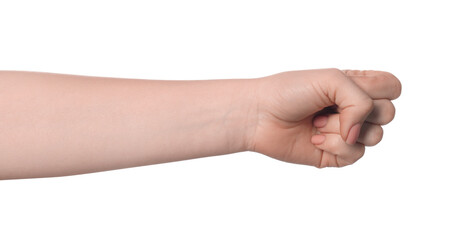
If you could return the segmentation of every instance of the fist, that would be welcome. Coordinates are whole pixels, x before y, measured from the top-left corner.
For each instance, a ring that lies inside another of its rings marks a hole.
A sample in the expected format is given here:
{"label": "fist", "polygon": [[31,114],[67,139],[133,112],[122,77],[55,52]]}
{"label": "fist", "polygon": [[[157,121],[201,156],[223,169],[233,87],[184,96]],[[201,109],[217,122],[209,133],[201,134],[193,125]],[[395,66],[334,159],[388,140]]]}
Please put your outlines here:
{"label": "fist", "polygon": [[372,146],[381,141],[383,134],[382,125],[389,123],[394,118],[395,108],[391,101],[399,96],[401,92],[401,83],[395,76],[389,73],[380,71],[370,71],[327,69],[318,70],[292,71],[275,74],[259,79],[257,90],[256,126],[250,141],[248,150],[258,152],[283,161],[320,167],[340,167],[352,164],[362,157],[365,151],[365,146]]}

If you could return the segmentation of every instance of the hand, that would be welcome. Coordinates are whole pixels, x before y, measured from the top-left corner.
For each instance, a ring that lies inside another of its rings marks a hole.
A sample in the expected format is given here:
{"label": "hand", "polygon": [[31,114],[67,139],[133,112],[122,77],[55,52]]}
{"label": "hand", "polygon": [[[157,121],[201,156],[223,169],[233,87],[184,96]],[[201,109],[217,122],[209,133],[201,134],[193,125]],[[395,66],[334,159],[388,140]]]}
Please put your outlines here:
{"label": "hand", "polygon": [[257,117],[255,131],[251,138],[248,150],[255,151],[283,161],[322,167],[342,167],[353,163],[363,156],[366,146],[371,146],[376,144],[382,139],[383,131],[380,125],[387,124],[393,119],[395,111],[394,107],[390,100],[398,98],[401,92],[401,85],[398,79],[390,73],[378,71],[365,71],[351,70],[341,71],[337,69],[323,69],[319,70],[293,71],[280,73],[262,78],[257,91]]}

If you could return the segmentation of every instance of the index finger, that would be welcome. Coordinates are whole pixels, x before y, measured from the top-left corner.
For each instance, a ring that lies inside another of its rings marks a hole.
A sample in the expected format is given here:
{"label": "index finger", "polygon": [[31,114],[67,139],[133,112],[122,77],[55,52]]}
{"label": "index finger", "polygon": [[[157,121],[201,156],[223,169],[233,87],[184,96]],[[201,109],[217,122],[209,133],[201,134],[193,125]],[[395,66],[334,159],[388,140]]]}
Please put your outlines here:
{"label": "index finger", "polygon": [[359,87],[363,90],[373,99],[387,99],[392,100],[397,98],[400,96],[402,87],[400,81],[392,74],[388,72],[381,71],[367,70],[343,70],[344,74],[354,81]]}

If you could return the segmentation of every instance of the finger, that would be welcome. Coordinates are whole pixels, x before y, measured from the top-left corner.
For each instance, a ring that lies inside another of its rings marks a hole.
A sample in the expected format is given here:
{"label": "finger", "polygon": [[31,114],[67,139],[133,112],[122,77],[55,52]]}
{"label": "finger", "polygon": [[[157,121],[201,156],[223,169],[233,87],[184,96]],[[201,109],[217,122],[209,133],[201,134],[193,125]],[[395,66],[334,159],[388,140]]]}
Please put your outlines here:
{"label": "finger", "polygon": [[365,145],[366,146],[373,146],[377,144],[382,140],[384,131],[383,132],[383,128],[380,125],[374,124],[365,123],[362,128],[357,142]]}
{"label": "finger", "polygon": [[323,133],[327,133],[340,134],[340,128],[339,115],[341,114],[331,114],[329,115],[323,115],[315,117],[313,123],[314,127],[316,127],[319,132]]}
{"label": "finger", "polygon": [[325,151],[322,151],[321,158],[318,166],[317,166],[318,168],[331,167],[343,167],[339,165],[339,160],[338,162],[337,156]]}
{"label": "finger", "polygon": [[[395,115],[395,108],[393,104],[390,100],[384,99],[380,99],[376,100],[373,100],[374,107],[372,111],[366,119],[366,122],[382,125],[385,125],[392,121]],[[334,110],[330,113],[326,112],[322,112],[314,118],[314,127],[320,128],[324,126],[327,122],[327,117],[337,113]]]}
{"label": "finger", "polygon": [[340,133],[345,142],[349,144],[355,144],[356,141],[359,135],[361,126],[369,114],[373,109],[373,102],[367,93],[366,93],[342,72],[336,69],[332,69],[325,72],[327,73],[326,78],[320,79],[320,86],[325,95],[333,103],[337,105],[340,113]]}
{"label": "finger", "polygon": [[402,87],[400,81],[392,74],[387,72],[379,71],[365,70],[367,71],[353,70],[343,70],[344,73],[349,77],[363,90],[373,99],[381,99],[383,98],[392,100],[397,98],[400,96]]}
{"label": "finger", "polygon": [[[322,134],[318,135],[314,135],[311,140],[315,147],[323,151],[336,156],[337,158],[335,159],[337,164],[328,164],[333,165],[344,166],[349,165],[355,162],[363,156],[365,152],[365,148],[364,144],[356,143],[352,145],[348,144],[343,140],[339,134]],[[325,137],[319,137],[323,135]]]}
{"label": "finger", "polygon": [[315,166],[319,168],[330,167],[343,167],[351,164],[355,162],[356,161],[349,161],[330,153],[326,151],[322,151],[321,158],[318,166]]}
{"label": "finger", "polygon": [[395,115],[395,108],[393,104],[390,100],[384,99],[380,99],[378,100],[374,100],[374,108],[367,118],[366,121],[376,124],[384,125],[387,124],[392,121]]}
{"label": "finger", "polygon": [[[319,128],[321,128],[325,127],[328,122],[329,118],[329,116],[334,115],[332,114],[330,115],[319,115],[314,118],[313,123],[314,127]],[[338,115],[340,114],[335,114]],[[337,119],[338,121],[338,118]]]}
{"label": "finger", "polygon": [[[383,134],[383,130],[381,126],[373,123],[365,122],[362,127],[358,138],[357,142],[363,144],[367,146],[373,146],[377,144],[382,140]],[[327,116],[326,115],[314,117],[314,125],[321,134],[340,134],[339,114],[332,114]],[[317,137],[314,139],[319,141],[317,142],[322,142],[322,137]]]}

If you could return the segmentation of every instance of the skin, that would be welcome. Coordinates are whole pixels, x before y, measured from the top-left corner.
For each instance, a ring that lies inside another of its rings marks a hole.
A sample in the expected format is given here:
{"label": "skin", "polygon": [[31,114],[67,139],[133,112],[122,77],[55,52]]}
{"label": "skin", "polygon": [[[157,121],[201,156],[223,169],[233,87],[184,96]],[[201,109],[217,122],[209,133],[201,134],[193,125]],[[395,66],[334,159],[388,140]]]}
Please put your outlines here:
{"label": "skin", "polygon": [[[381,141],[383,134],[382,125],[389,123],[394,117],[396,111],[390,100],[398,98],[401,92],[401,85],[399,80],[390,73],[378,71],[367,71],[328,69],[321,70],[295,71],[281,73],[267,77],[261,92],[259,118],[251,150],[253,150],[284,161],[315,166],[320,168],[327,167],[342,167],[354,163],[364,155],[365,146],[372,146]],[[353,128],[358,123],[363,126]],[[348,138],[350,131],[352,136]]]}
{"label": "skin", "polygon": [[382,125],[389,123],[394,117],[395,109],[391,101],[400,95],[401,85],[396,77],[388,72],[328,69],[289,71],[258,78],[185,81],[152,80],[97,77],[37,72],[15,71],[0,71],[0,179],[34,178],[63,176],[96,172],[247,151],[254,151],[283,161],[320,167],[342,167],[353,163],[363,156],[366,146],[372,146],[381,141],[383,134]]}

